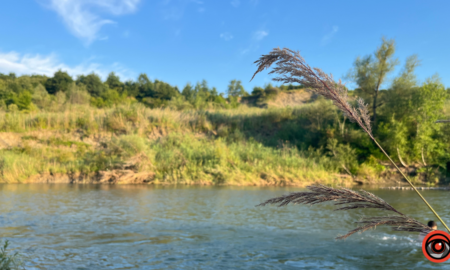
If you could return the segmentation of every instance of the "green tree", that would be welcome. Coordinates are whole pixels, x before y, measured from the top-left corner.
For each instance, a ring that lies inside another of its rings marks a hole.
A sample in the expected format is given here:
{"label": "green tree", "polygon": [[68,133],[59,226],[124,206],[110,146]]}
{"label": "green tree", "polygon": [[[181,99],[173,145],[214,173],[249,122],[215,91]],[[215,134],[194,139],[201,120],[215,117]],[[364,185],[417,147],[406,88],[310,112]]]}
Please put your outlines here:
{"label": "green tree", "polygon": [[264,95],[264,89],[261,87],[254,87],[251,94],[255,96],[259,96]]}
{"label": "green tree", "polygon": [[5,105],[9,105],[13,103],[14,103],[14,99],[16,95],[14,92],[7,88],[0,88],[0,100],[4,101]]}
{"label": "green tree", "polygon": [[184,96],[185,100],[192,104],[194,103],[195,97],[195,91],[190,83],[187,83],[185,87],[183,89],[181,93],[182,96]]}
{"label": "green tree", "polygon": [[36,86],[33,92],[32,98],[32,102],[38,106],[41,109],[47,108],[50,105],[51,101],[50,96],[46,90],[45,87],[40,84]]}
{"label": "green tree", "polygon": [[370,55],[362,58],[358,57],[354,63],[354,69],[350,71],[348,77],[353,79],[358,85],[357,93],[368,102],[372,102],[372,119],[374,127],[376,129],[377,117],[377,109],[380,105],[377,100],[381,85],[383,85],[386,81],[387,75],[393,71],[395,66],[398,64],[398,60],[393,58],[395,51],[395,41],[382,38],[382,43],[375,52],[373,59]]}
{"label": "green tree", "polygon": [[140,74],[137,81],[138,89],[138,93],[137,97],[142,100],[142,98],[148,97],[152,97],[153,95],[153,84],[146,74],[144,73],[142,74]]}
{"label": "green tree", "polygon": [[415,73],[416,68],[420,65],[417,55],[413,55],[407,58],[404,68],[400,75],[394,79],[392,85],[383,98],[384,105],[382,109],[382,114],[384,114],[385,119],[390,119],[393,115],[398,120],[413,114],[416,109],[412,106],[412,102],[415,96],[418,92],[419,88],[417,84],[417,79]]}
{"label": "green tree", "polygon": [[129,80],[125,82],[124,86],[124,90],[126,91],[128,96],[133,97],[137,97],[139,93],[139,84],[131,80]]}
{"label": "green tree", "polygon": [[433,137],[435,131],[440,127],[435,124],[435,121],[439,119],[442,113],[444,104],[447,98],[447,94],[444,86],[438,77],[434,76],[426,81],[419,89],[419,93],[418,94],[413,102],[413,106],[416,110],[413,121],[416,127],[416,138],[414,141],[414,146],[416,154],[417,155],[422,152],[422,148],[424,151],[431,152],[435,151],[438,146],[438,142]]}
{"label": "green tree", "polygon": [[86,76],[82,75],[77,78],[77,85],[84,85],[89,94],[90,94],[94,97],[101,97],[103,94],[107,89],[107,88],[103,83],[101,79],[97,74],[93,73],[90,74]]}
{"label": "green tree", "polygon": [[30,92],[26,91],[25,91],[21,93],[16,97],[14,98],[14,102],[18,107],[21,110],[28,110],[31,108],[32,100],[32,96]]}
{"label": "green tree", "polygon": [[156,80],[155,80],[153,84],[152,95],[153,93],[152,97],[159,99],[168,101],[177,96],[180,94],[178,88],[174,87],[167,83],[162,81]]}
{"label": "green tree", "polygon": [[107,79],[105,82],[108,86],[109,88],[118,91],[116,92],[122,93],[124,90],[124,82],[123,84],[120,80],[120,77],[114,74],[116,73],[112,72],[110,73],[109,74]]}
{"label": "green tree", "polygon": [[213,100],[219,95],[217,90],[216,87],[214,87],[210,90],[210,94],[211,100]]}
{"label": "green tree", "polygon": [[53,77],[49,79],[45,82],[45,87],[48,93],[51,94],[55,94],[59,91],[61,91],[66,92],[73,81],[72,77],[65,72],[64,72],[60,70],[56,72],[55,72]]}
{"label": "green tree", "polygon": [[247,95],[247,94],[244,88],[241,84],[241,81],[239,80],[231,80],[229,86],[228,84],[228,89],[227,91],[228,97],[241,97]]}

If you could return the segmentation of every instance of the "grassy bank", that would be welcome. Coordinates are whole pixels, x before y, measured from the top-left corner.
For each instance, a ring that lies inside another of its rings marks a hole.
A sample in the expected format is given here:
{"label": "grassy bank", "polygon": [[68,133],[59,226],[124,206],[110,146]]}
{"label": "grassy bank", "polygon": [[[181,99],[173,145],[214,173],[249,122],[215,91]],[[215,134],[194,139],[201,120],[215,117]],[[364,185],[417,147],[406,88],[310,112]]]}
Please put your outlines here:
{"label": "grassy bank", "polygon": [[298,145],[305,143],[292,140],[295,135],[298,139],[299,122],[313,111],[318,109],[318,104],[307,105],[300,108],[270,109],[248,108],[244,107],[234,110],[200,111],[177,111],[147,108],[138,104],[107,109],[96,109],[86,106],[74,106],[62,112],[10,113],[0,113],[1,174],[1,181],[10,183],[19,182],[38,182],[55,181],[78,182],[133,183],[160,183],[246,185],[305,185],[313,182],[330,183],[343,183],[351,180],[340,175],[338,167],[330,158],[315,150],[299,150]]}

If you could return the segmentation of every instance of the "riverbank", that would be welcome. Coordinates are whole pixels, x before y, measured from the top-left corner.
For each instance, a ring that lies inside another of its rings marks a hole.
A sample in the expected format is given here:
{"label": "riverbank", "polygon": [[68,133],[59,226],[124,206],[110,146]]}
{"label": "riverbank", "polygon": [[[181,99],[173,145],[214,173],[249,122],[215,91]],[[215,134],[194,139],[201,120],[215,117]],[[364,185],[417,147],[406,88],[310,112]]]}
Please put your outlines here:
{"label": "riverbank", "polygon": [[158,109],[149,109],[137,104],[107,109],[94,109],[90,107],[75,106],[62,112],[0,113],[0,183],[55,183],[162,184],[232,185],[243,186],[304,186],[314,183],[346,185],[369,183],[373,184],[386,182],[376,175],[371,167],[363,165],[355,183],[355,177],[342,172],[341,164],[318,149],[299,150],[301,143],[294,139],[301,133],[306,133],[302,129],[303,121],[314,111],[324,107],[323,103],[312,103],[296,108],[281,108],[267,109],[242,107],[234,110],[196,111],[178,111]]}

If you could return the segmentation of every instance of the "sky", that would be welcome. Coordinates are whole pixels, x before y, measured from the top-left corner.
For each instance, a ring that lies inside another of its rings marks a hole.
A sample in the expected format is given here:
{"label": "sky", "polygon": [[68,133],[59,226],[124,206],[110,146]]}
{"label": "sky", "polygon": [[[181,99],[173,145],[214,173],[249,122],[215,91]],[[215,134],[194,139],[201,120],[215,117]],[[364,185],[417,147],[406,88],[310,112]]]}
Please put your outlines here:
{"label": "sky", "polygon": [[[380,44],[382,36],[396,40],[396,55],[401,63],[390,76],[390,80],[401,71],[406,58],[417,53],[422,64],[416,71],[420,83],[438,72],[445,86],[450,87],[450,15],[450,1],[418,0],[397,1],[371,0],[312,1],[224,0],[16,0],[3,2],[0,11],[0,73],[33,74],[43,74],[50,76],[59,69],[66,71],[72,76],[94,72],[106,79],[109,72],[114,71],[124,80],[135,79],[144,72],[152,79],[162,80],[182,89],[187,82],[194,83],[205,79],[220,92],[225,92],[231,79],[241,80],[245,89],[250,93],[254,86],[262,86],[270,82],[273,77],[266,70],[249,82],[256,69],[254,62],[262,55],[277,47],[286,47],[299,52],[310,66],[320,68],[337,79],[341,78],[351,90],[355,86],[354,82],[344,79],[357,57],[372,54]],[[388,81],[383,87],[390,87]]]}

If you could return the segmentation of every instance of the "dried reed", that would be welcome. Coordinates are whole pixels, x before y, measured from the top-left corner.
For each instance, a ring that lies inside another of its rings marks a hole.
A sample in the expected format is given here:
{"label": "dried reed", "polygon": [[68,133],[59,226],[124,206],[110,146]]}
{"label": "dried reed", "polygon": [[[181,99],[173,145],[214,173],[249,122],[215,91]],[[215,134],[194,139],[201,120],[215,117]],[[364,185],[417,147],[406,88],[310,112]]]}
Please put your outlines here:
{"label": "dried reed", "polygon": [[332,101],[350,121],[355,122],[364,130],[389,160],[421,198],[449,232],[450,230],[445,223],[431,206],[415,187],[408,178],[399,168],[392,159],[385,151],[377,141],[373,135],[370,123],[370,116],[366,105],[361,98],[357,98],[357,108],[352,107],[348,101],[347,90],[340,80],[338,83],[334,82],[332,75],[327,74],[318,68],[311,68],[300,55],[298,51],[296,52],[286,48],[283,49],[275,48],[268,54],[261,56],[259,60],[255,61],[258,67],[257,71],[253,75],[252,79],[260,72],[268,68],[276,62],[276,67],[268,74],[276,73],[283,76],[272,79],[275,81],[279,81],[283,83],[298,83],[308,88],[314,92]]}
{"label": "dried reed", "polygon": [[363,232],[367,230],[376,228],[378,226],[384,225],[391,226],[393,230],[398,231],[419,232],[423,232],[427,233],[431,231],[431,228],[414,219],[407,216],[397,210],[382,199],[369,192],[362,190],[359,193],[349,189],[343,188],[338,189],[329,187],[322,185],[314,185],[306,187],[311,191],[307,192],[297,192],[270,199],[257,206],[263,206],[267,204],[278,204],[279,207],[284,206],[290,203],[295,204],[304,204],[311,205],[326,202],[333,201],[335,205],[342,206],[334,210],[345,210],[365,208],[371,208],[394,212],[396,215],[388,216],[364,217],[357,223],[362,225],[342,236],[337,237],[336,239],[344,239],[357,232]]}

